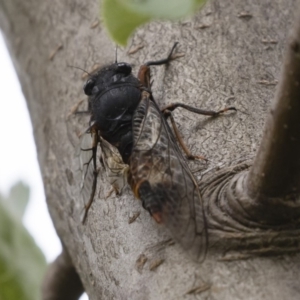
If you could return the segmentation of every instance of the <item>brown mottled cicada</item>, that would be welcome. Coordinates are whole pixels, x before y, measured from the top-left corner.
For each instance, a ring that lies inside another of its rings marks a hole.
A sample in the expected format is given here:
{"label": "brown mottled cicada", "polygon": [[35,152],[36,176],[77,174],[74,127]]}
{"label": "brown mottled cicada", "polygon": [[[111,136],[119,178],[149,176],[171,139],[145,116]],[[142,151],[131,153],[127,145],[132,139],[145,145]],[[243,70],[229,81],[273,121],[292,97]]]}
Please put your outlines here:
{"label": "brown mottled cicada", "polygon": [[[225,111],[236,109],[232,107],[219,111],[207,111],[191,107],[181,103],[175,103],[160,109],[153,97],[151,90],[150,77],[150,66],[168,64],[174,57],[173,53],[177,43],[175,43],[170,53],[166,59],[148,62],[141,66],[137,77],[133,76],[131,66],[127,63],[115,63],[100,69],[90,76],[84,86],[84,93],[88,95],[90,118],[89,127],[86,133],[92,136],[92,145],[82,145],[83,186],[81,190],[86,203],[84,221],[95,195],[98,171],[97,166],[97,149],[100,144],[102,158],[110,182],[117,190],[124,185],[124,177],[126,179],[136,197],[141,200],[143,206],[158,223],[163,223],[169,230],[172,236],[176,240],[198,260],[202,260],[206,253],[208,241],[205,216],[200,192],[196,181],[177,143],[179,143],[189,158],[194,158],[183,143],[172,116],[171,112],[178,107],[184,108],[195,113],[212,116],[216,116]],[[170,119],[174,132],[174,134],[166,120]]]}

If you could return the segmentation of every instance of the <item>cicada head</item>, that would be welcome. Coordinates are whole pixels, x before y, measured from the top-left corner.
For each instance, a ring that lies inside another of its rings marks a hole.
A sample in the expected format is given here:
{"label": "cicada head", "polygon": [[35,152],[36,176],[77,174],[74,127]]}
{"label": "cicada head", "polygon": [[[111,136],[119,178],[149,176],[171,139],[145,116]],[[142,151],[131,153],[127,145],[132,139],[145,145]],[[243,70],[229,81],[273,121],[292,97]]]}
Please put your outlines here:
{"label": "cicada head", "polygon": [[115,63],[101,68],[89,77],[85,83],[83,89],[86,95],[91,96],[95,96],[100,94],[104,91],[116,85],[129,83],[130,84],[138,84],[139,82],[137,78],[132,74],[132,68],[130,64],[123,62]]}

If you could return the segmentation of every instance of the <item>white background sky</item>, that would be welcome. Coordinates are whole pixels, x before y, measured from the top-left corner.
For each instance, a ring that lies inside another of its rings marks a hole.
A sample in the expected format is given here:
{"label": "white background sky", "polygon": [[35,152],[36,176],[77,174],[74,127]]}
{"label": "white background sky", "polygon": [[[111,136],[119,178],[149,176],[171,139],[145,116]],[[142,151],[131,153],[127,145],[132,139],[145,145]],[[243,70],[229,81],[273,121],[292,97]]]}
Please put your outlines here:
{"label": "white background sky", "polygon": [[[7,194],[11,186],[21,180],[30,187],[30,201],[25,213],[24,219],[24,223],[45,255],[48,262],[53,261],[61,251],[60,241],[57,237],[47,210],[43,186],[37,159],[36,150],[32,133],[32,128],[25,100],[2,35],[0,30],[0,102],[1,106],[0,129],[1,144],[0,151],[0,193]],[[88,299],[85,295],[81,300]]]}

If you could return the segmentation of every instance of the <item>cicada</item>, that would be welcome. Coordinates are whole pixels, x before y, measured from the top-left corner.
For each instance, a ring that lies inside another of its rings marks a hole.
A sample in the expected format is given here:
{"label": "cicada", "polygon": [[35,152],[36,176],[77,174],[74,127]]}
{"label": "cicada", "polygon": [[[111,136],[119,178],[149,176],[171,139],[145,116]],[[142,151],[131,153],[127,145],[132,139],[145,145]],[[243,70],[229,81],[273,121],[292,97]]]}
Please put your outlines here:
{"label": "cicada", "polygon": [[[150,66],[168,64],[175,58],[174,53],[177,43],[175,43],[166,59],[155,61],[150,61],[141,66],[136,78],[132,73],[132,68],[130,64],[123,62],[117,62],[99,69],[87,79],[83,89],[88,98],[90,117],[89,126],[86,133],[92,137],[92,145],[82,146],[83,158],[83,179],[82,192],[86,202],[84,221],[95,196],[98,172],[97,152],[100,146],[103,162],[111,182],[115,189],[120,189],[124,184],[124,178],[131,188],[136,198],[140,199],[143,207],[147,210],[157,223],[164,224],[169,230],[173,238],[192,254],[199,261],[205,257],[208,244],[208,239],[206,219],[203,207],[203,203],[197,182],[188,165],[187,158],[192,159],[197,158],[191,154],[184,144],[174,121],[172,114],[173,110],[180,107],[196,113],[212,116],[216,116],[228,110],[236,110],[232,107],[217,111],[203,110],[180,103],[171,104],[161,109],[154,98],[151,89]],[[186,155],[185,157],[179,146],[180,144]],[[121,173],[121,184],[117,179]],[[172,127],[167,123],[170,118]]]}

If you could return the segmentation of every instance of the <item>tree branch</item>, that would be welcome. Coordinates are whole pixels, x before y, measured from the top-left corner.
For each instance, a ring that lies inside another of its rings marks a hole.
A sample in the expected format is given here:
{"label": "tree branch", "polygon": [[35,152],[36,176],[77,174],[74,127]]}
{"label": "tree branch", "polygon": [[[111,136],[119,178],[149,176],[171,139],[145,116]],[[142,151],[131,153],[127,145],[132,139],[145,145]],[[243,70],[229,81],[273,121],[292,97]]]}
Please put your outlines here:
{"label": "tree branch", "polygon": [[42,300],[77,300],[81,296],[84,291],[83,286],[69,255],[65,247],[64,247],[62,252],[56,259],[48,268],[43,282],[42,289]]}
{"label": "tree branch", "polygon": [[284,197],[294,195],[294,199],[299,198],[300,186],[300,82],[300,8],[296,17],[294,27],[288,45],[284,61],[283,69],[276,97],[267,122],[261,144],[254,163],[248,177],[248,190],[249,196],[259,201],[260,196],[267,197]]}

